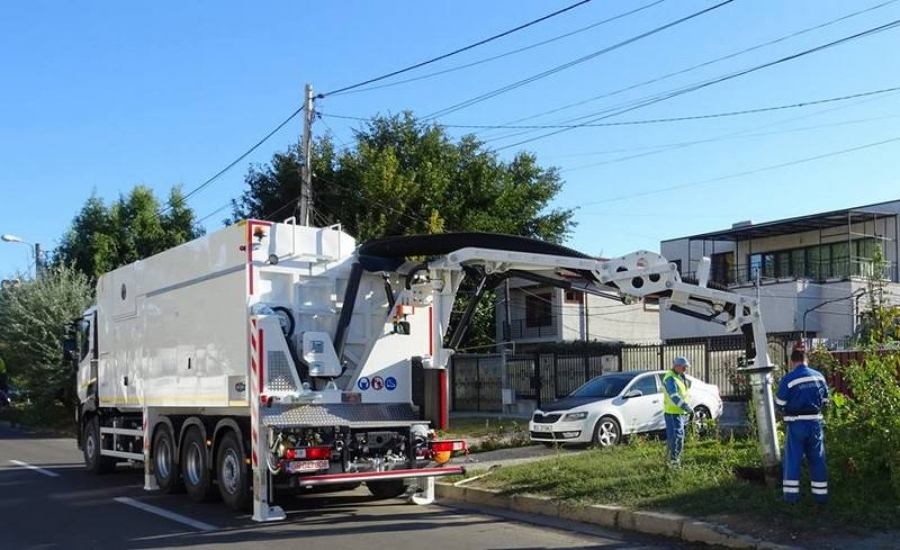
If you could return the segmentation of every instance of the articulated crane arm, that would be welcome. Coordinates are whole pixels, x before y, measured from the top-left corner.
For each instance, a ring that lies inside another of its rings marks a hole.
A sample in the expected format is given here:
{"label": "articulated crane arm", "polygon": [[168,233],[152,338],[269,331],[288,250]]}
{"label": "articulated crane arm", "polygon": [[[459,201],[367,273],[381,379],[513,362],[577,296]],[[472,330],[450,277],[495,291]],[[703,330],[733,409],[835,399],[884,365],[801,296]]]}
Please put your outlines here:
{"label": "articulated crane arm", "polygon": [[[696,285],[683,281],[674,264],[654,252],[638,251],[616,259],[599,260],[582,256],[567,256],[472,247],[456,250],[427,263],[431,281],[427,284],[445,327],[448,322],[454,298],[464,275],[475,276],[479,297],[485,288],[509,277],[523,278],[565,288],[574,288],[590,294],[621,299],[626,303],[634,303],[648,297],[664,298],[664,307],[681,314],[721,324],[729,331],[743,331],[747,345],[748,366],[744,370],[750,378],[767,480],[779,479],[780,453],[776,432],[772,385],[772,365],[767,353],[767,339],[757,299],[736,293],[707,287],[709,261],[706,257],[701,263],[701,279]],[[471,305],[449,340],[449,349],[457,345],[475,307]]]}

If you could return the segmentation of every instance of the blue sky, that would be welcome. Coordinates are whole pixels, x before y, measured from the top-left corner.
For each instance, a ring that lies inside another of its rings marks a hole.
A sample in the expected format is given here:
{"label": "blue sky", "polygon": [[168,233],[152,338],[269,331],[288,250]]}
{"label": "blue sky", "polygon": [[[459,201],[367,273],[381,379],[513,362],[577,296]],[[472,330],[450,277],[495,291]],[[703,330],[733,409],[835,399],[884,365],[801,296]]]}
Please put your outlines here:
{"label": "blue sky", "polygon": [[[263,137],[301,103],[303,84],[310,81],[321,93],[438,55],[553,11],[573,2],[474,1],[434,2],[391,1],[303,2],[82,2],[3,2],[0,13],[0,233],[12,233],[52,249],[92,190],[108,201],[143,182],[163,196],[174,183],[190,191]],[[542,164],[560,166],[566,185],[555,204],[577,209],[578,226],[568,244],[591,254],[617,255],[641,248],[656,250],[660,240],[726,227],[738,220],[762,221],[899,198],[897,176],[900,142],[891,143],[821,160],[701,185],[684,185],[899,137],[900,93],[817,106],[716,119],[617,127],[581,128],[519,146],[536,153]],[[676,71],[885,2],[736,0],[722,8],[559,73],[439,119],[444,124],[502,124]],[[367,116],[409,109],[422,116],[606,47],[709,6],[717,2],[665,0],[636,14],[518,54],[414,83],[324,98],[317,106],[325,116],[313,129],[317,133],[332,131],[338,142],[349,140],[355,122],[327,115]],[[621,115],[608,121],[678,117],[795,103],[900,86],[900,28],[868,37]],[[771,46],[612,97],[527,121],[545,125],[771,61],[900,18],[900,1]],[[536,43],[653,2],[592,2],[559,17],[400,78],[410,77],[471,62]],[[241,193],[248,164],[265,162],[301,135],[299,117],[242,163],[189,201],[203,217]],[[0,276],[28,267],[28,248],[0,242]],[[615,162],[661,145],[706,140],[715,140]],[[518,140],[496,140],[501,131],[484,131],[477,134],[498,148]],[[206,221],[207,229],[215,229],[225,212]],[[519,148],[500,150],[507,159]]]}

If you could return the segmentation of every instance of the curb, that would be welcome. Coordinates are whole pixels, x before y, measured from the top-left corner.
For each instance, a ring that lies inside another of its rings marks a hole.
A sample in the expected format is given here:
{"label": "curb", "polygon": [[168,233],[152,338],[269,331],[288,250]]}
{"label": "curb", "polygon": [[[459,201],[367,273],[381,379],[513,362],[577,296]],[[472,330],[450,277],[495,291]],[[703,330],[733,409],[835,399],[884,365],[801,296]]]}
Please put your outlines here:
{"label": "curb", "polygon": [[624,507],[611,505],[592,505],[580,506],[557,501],[549,497],[523,495],[505,496],[500,491],[442,484],[438,483],[435,488],[436,496],[449,500],[473,505],[510,510],[527,514],[546,516],[572,521],[666,537],[693,543],[701,543],[729,548],[769,550],[800,550],[796,547],[769,542],[737,533],[724,526],[674,514],[644,511],[634,511]]}

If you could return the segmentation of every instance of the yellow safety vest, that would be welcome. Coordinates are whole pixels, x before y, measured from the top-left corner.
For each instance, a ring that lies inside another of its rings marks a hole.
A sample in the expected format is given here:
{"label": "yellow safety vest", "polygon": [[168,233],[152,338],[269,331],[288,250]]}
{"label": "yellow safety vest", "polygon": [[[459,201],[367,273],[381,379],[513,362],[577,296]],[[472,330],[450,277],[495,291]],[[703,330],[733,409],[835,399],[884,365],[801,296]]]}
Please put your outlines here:
{"label": "yellow safety vest", "polygon": [[670,396],[668,391],[665,387],[668,379],[672,378],[675,382],[678,396],[682,402],[687,402],[688,396],[688,387],[683,379],[674,370],[670,370],[663,379],[664,389],[664,412],[668,414],[689,414],[680,406],[675,404]]}

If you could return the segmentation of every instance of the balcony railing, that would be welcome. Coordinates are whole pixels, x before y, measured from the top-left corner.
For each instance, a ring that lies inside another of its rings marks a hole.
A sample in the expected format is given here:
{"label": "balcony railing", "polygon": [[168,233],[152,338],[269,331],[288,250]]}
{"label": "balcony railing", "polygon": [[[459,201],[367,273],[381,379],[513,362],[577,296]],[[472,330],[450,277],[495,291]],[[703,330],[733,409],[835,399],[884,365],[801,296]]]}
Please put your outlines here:
{"label": "balcony railing", "polygon": [[535,338],[555,337],[559,334],[555,317],[551,317],[548,324],[542,324],[535,326],[527,326],[526,320],[522,319],[514,319],[510,322],[505,324],[504,330],[507,341]]}
{"label": "balcony railing", "polygon": [[[758,279],[763,282],[787,279],[806,279],[816,281],[823,281],[831,279],[866,278],[873,276],[875,269],[874,262],[867,260],[831,260],[804,265],[802,270],[780,269],[776,266],[761,269],[757,266],[744,265],[732,266],[727,269],[711,269],[709,281],[727,286],[751,284]],[[897,265],[894,261],[884,265],[882,276],[883,280],[897,282]],[[697,274],[693,271],[682,273],[682,278],[696,279]]]}

